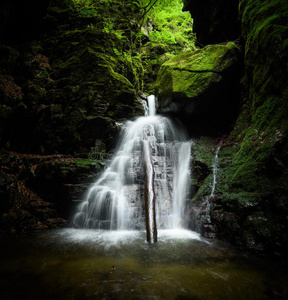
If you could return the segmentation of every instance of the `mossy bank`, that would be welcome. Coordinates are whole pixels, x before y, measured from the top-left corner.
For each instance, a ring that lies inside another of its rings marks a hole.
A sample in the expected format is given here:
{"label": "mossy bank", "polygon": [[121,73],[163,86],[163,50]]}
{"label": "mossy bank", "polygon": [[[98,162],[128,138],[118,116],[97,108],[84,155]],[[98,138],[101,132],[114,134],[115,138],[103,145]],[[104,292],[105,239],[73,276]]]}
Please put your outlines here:
{"label": "mossy bank", "polygon": [[[218,227],[218,237],[229,241],[244,248],[260,253],[268,253],[274,255],[285,255],[288,247],[287,230],[288,226],[287,211],[287,191],[288,141],[287,134],[288,124],[287,120],[288,110],[287,91],[288,79],[287,74],[288,6],[286,1],[260,1],[242,0],[239,4],[239,17],[241,28],[240,46],[243,56],[244,71],[240,83],[241,88],[242,108],[233,130],[225,139],[219,155],[220,160],[216,194],[213,204],[212,220]],[[213,27],[213,18],[209,26]],[[216,40],[222,41],[219,35]],[[202,197],[200,192],[197,197]],[[197,27],[198,32],[202,28]]]}

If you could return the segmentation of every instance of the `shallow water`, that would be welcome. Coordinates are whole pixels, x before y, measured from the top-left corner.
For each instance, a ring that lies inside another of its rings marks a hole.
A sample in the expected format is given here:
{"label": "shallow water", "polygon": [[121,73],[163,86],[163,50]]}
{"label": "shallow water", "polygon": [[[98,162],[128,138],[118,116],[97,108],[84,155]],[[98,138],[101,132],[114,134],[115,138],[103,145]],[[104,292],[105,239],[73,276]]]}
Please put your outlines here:
{"label": "shallow water", "polygon": [[196,233],[186,230],[163,230],[158,232],[158,243],[151,246],[145,242],[145,232],[139,231],[103,231],[67,229],[61,230],[22,235],[2,236],[0,251],[1,262],[0,267],[0,299],[181,299],[288,299],[287,286],[288,278],[284,267],[263,259],[255,258],[236,252],[226,245],[214,240],[205,240]]}

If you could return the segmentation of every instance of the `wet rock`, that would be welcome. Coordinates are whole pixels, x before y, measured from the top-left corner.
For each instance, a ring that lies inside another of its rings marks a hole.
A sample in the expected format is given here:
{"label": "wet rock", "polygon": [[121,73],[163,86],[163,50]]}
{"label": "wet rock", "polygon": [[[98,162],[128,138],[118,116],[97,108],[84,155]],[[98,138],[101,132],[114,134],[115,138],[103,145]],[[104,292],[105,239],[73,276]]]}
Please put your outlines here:
{"label": "wet rock", "polygon": [[[55,228],[59,228],[67,225],[70,214],[75,205],[80,201],[88,187],[94,181],[97,174],[102,168],[98,160],[83,159],[57,155],[48,156],[25,154],[3,152],[0,156],[1,160],[0,169],[0,228],[8,231],[12,229],[17,231]],[[94,168],[89,167],[93,162]]]}
{"label": "wet rock", "polygon": [[[288,107],[286,66],[287,62],[287,22],[288,18],[286,1],[257,2],[248,0],[242,0],[239,7],[242,26],[242,33],[245,50],[246,83],[248,88],[247,93],[243,98],[243,105],[241,113],[229,138],[225,141],[222,153],[223,162],[220,166],[220,182],[219,190],[222,195],[222,199],[215,208],[215,221],[219,228],[219,235],[241,246],[256,252],[264,252],[273,255],[287,255],[287,230],[288,226],[287,213],[287,181],[287,170],[288,162],[287,157],[288,142],[287,135],[288,131],[287,122]],[[229,155],[231,160],[226,160]]]}
{"label": "wet rock", "polygon": [[210,238],[215,238],[217,235],[217,226],[215,224],[209,223],[204,223],[203,226],[202,233],[201,233],[203,237]]}

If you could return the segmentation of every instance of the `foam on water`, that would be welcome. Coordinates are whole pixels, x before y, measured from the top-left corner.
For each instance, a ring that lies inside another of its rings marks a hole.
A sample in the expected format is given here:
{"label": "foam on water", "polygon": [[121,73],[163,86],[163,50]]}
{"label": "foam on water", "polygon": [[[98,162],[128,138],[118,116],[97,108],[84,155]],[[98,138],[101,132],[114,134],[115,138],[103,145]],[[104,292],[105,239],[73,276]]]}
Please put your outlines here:
{"label": "foam on water", "polygon": [[[86,244],[92,244],[98,247],[103,247],[108,248],[114,246],[132,245],[134,246],[143,244],[144,241],[145,231],[135,230],[101,230],[79,229],[64,229],[58,231],[54,233],[56,238],[66,243],[79,244],[85,245]],[[184,241],[193,240],[202,241],[200,234],[189,230],[183,229],[168,229],[164,230],[158,230],[158,236],[161,240],[161,243],[169,242],[173,242],[173,240],[182,240]]]}

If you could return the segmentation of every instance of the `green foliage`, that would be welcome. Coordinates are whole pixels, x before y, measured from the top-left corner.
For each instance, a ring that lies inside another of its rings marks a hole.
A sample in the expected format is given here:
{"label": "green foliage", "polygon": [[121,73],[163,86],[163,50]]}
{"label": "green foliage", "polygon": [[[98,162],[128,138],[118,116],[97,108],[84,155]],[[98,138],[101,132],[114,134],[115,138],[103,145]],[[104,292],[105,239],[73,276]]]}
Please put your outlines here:
{"label": "green foliage", "polygon": [[116,57],[120,63],[130,66],[134,78],[128,77],[124,74],[132,84],[135,90],[143,90],[144,80],[147,84],[150,76],[159,69],[160,64],[174,55],[183,52],[191,51],[195,49],[194,43],[195,37],[192,33],[192,20],[188,12],[182,13],[183,0],[174,0],[172,1],[162,0],[77,0],[72,0],[72,6],[77,18],[84,18],[88,30],[100,32],[107,35],[106,43],[104,49],[106,54]]}
{"label": "green foliage", "polygon": [[[141,16],[140,2],[130,0],[126,1],[112,0],[73,0],[73,8],[78,18],[83,18],[83,20],[89,20],[89,22],[86,26],[89,31],[102,35],[101,41],[96,42],[101,48],[99,52],[103,52],[113,60],[113,67],[110,63],[100,64],[106,68],[112,77],[122,82],[130,84],[135,90],[142,89],[142,82],[141,77],[143,72],[142,69],[141,58],[139,62],[139,55],[136,50],[139,43],[139,28],[137,27],[136,20]],[[123,66],[121,70],[121,65],[126,66],[131,70],[128,75],[125,71]],[[114,65],[120,66],[119,68],[115,70]]]}
{"label": "green foliage", "polygon": [[104,162],[100,160],[84,159],[75,159],[74,163],[78,166],[89,166],[94,165],[96,169],[100,169],[101,167],[100,163],[102,163]]}
{"label": "green foliage", "polygon": [[[184,51],[190,51],[195,49],[195,37],[192,33],[193,20],[188,12],[182,12],[183,3],[182,0],[167,1],[165,0],[158,0],[152,8],[147,14],[146,19],[151,19],[153,22],[153,31],[151,31],[149,36],[152,43],[159,44],[164,44],[181,48],[181,52]],[[148,1],[143,1],[144,3]]]}
{"label": "green foliage", "polygon": [[87,17],[93,16],[97,15],[97,9],[95,1],[89,0],[73,0],[75,9],[80,16]]}

